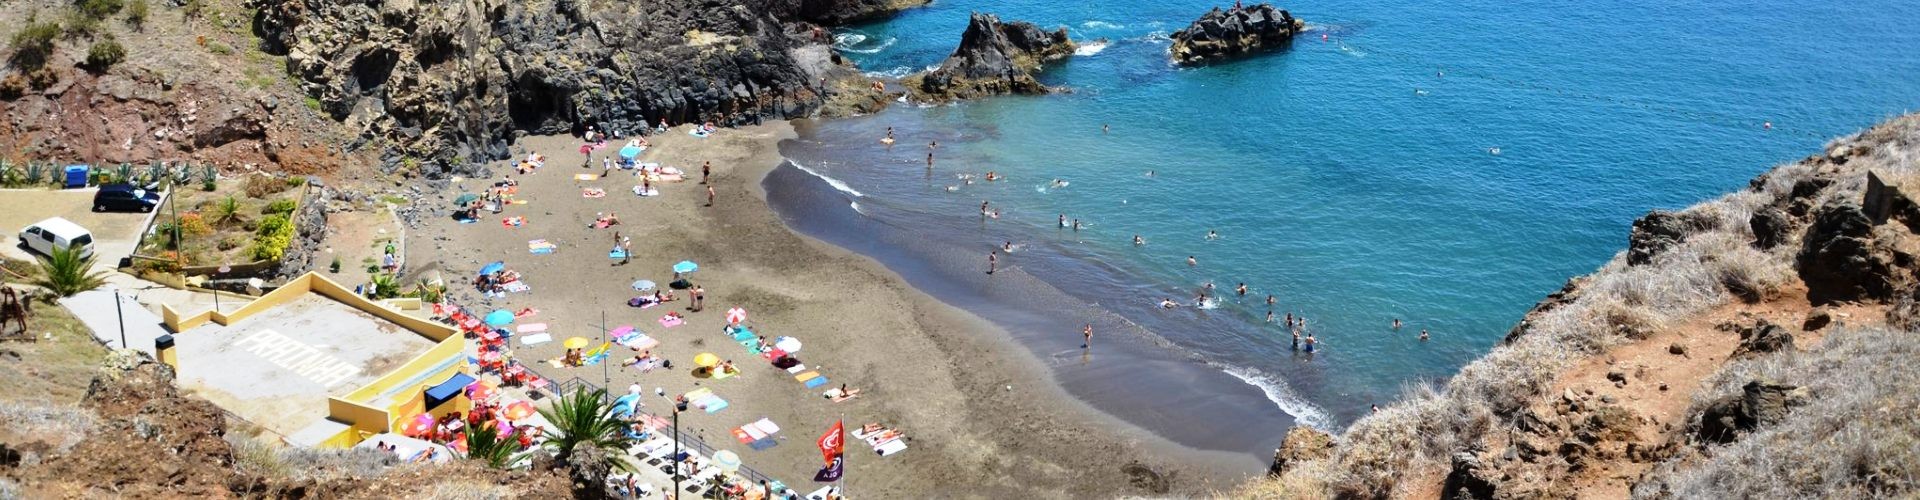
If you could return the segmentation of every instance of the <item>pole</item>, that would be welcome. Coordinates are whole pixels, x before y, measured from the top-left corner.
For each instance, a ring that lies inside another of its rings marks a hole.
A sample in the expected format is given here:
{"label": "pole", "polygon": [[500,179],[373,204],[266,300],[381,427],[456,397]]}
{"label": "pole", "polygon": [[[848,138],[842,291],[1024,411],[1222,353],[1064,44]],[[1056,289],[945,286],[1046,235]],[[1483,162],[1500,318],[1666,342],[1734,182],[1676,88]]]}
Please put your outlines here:
{"label": "pole", "polygon": [[120,290],[117,287],[114,291],[117,322],[119,326],[120,337],[123,349],[129,348],[124,325],[124,316],[122,310]]}
{"label": "pole", "polygon": [[[610,372],[608,366],[610,364],[608,359],[603,359],[600,364],[603,366],[603,387],[609,391],[613,388],[610,385]],[[603,309],[601,316],[600,326],[602,331],[603,346],[607,344],[609,332],[607,328],[606,315]]]}
{"label": "pole", "polygon": [[680,443],[681,437],[679,430],[679,418],[680,410],[676,401],[676,405],[673,410],[673,434],[672,439],[674,443],[674,453],[671,459],[671,474],[674,482],[673,499],[678,500],[681,489],[680,461],[681,447]]}

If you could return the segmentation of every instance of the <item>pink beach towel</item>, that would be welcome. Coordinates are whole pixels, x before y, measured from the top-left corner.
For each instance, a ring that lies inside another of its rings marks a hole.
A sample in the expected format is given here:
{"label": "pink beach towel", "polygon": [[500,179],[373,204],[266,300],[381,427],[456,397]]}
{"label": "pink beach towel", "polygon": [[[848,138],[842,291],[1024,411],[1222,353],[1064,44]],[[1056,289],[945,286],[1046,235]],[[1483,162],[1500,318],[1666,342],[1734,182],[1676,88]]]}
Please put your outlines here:
{"label": "pink beach towel", "polygon": [[679,326],[685,322],[681,319],[673,316],[664,316],[658,321],[662,326],[668,328]]}
{"label": "pink beach towel", "polygon": [[517,326],[517,333],[526,333],[543,332],[547,330],[547,324],[543,323],[531,323]]}

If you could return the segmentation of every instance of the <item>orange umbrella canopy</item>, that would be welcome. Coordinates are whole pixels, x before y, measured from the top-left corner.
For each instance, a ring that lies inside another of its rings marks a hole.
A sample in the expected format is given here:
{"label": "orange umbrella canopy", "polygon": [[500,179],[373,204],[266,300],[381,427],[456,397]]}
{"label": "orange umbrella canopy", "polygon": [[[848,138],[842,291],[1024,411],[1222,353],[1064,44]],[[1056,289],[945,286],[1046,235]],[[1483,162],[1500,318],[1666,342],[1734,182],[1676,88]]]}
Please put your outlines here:
{"label": "orange umbrella canopy", "polygon": [[466,392],[468,397],[473,400],[484,400],[492,398],[498,391],[492,386],[483,382],[476,382],[466,387]]}
{"label": "orange umbrella canopy", "polygon": [[521,400],[512,402],[504,408],[503,413],[509,420],[517,420],[529,417],[534,414],[536,410],[531,402]]}
{"label": "orange umbrella canopy", "polygon": [[401,433],[407,436],[417,437],[429,433],[433,428],[436,422],[432,415],[422,413],[402,424]]}

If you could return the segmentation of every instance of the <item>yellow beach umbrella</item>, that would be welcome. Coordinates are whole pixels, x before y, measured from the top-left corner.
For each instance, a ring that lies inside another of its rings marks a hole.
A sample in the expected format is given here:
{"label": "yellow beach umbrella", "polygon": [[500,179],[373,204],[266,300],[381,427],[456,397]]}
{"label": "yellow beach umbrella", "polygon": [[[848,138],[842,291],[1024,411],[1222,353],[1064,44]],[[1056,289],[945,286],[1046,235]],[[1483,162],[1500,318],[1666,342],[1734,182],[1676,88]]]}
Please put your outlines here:
{"label": "yellow beach umbrella", "polygon": [[694,359],[695,364],[702,367],[712,367],[718,364],[721,360],[715,354],[709,353],[699,353]]}
{"label": "yellow beach umbrella", "polygon": [[590,341],[582,337],[573,337],[564,341],[564,347],[570,349],[578,349],[586,347]]}

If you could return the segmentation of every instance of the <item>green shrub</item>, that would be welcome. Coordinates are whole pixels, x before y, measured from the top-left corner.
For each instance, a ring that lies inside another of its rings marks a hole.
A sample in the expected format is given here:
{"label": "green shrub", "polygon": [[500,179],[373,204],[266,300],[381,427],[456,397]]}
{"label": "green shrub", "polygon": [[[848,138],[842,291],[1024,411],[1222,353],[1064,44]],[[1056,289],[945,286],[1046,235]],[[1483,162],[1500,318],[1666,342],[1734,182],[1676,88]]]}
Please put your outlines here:
{"label": "green shrub", "polygon": [[54,42],[63,31],[57,22],[39,22],[31,15],[25,25],[11,37],[10,45],[13,51],[11,61],[21,72],[29,72],[42,68],[51,59],[55,49]]}
{"label": "green shrub", "polygon": [[217,55],[230,55],[234,53],[233,47],[222,42],[216,41],[208,41],[206,46],[209,51]]}
{"label": "green shrub", "polygon": [[143,27],[149,13],[149,6],[146,0],[133,0],[128,2],[124,10],[127,23],[137,28]]}
{"label": "green shrub", "polygon": [[297,206],[295,201],[288,199],[281,199],[269,203],[263,208],[262,213],[270,215],[289,216],[294,212]]}
{"label": "green shrub", "polygon": [[249,198],[262,199],[287,189],[288,185],[283,181],[270,176],[262,175],[249,175],[244,183],[244,191]]}
{"label": "green shrub", "polygon": [[94,19],[104,19],[122,10],[125,5],[122,0],[78,0],[76,3],[76,10],[81,14]]}
{"label": "green shrub", "polygon": [[287,248],[290,244],[294,234],[293,224],[287,217],[280,215],[271,215],[262,219],[256,233],[252,250],[252,257],[257,260],[277,260],[283,257]]}
{"label": "green shrub", "polygon": [[126,53],[124,48],[115,40],[110,38],[95,42],[89,49],[86,62],[88,67],[96,71],[103,71],[124,60]]}

